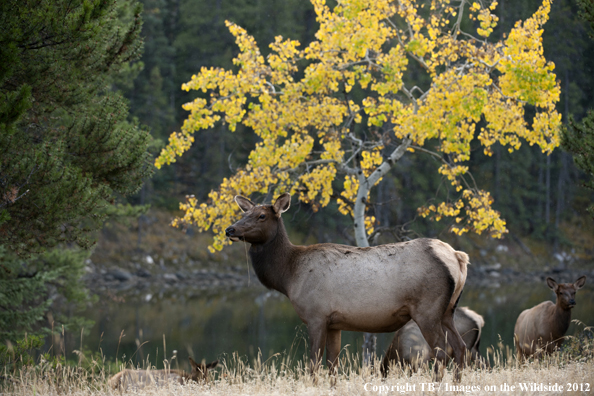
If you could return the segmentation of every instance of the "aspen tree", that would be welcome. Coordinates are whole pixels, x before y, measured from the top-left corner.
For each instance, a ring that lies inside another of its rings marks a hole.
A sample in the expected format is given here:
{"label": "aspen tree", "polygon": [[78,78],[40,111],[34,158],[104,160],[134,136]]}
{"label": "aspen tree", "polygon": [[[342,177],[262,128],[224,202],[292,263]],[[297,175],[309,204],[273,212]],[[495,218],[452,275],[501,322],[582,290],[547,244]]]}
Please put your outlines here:
{"label": "aspen tree", "polygon": [[[434,0],[429,2],[372,0],[342,0],[332,9],[322,0],[312,0],[320,27],[311,43],[304,48],[296,41],[278,36],[270,46],[272,52],[265,60],[253,38],[242,28],[231,22],[226,23],[239,48],[234,69],[204,68],[181,88],[208,93],[184,105],[189,114],[180,131],[174,133],[156,161],[157,168],[172,163],[192,145],[196,132],[224,122],[232,132],[239,123],[250,128],[259,138],[246,163],[210,193],[207,203],[190,196],[180,205],[186,214],[173,221],[173,225],[192,224],[202,231],[212,229],[214,236],[210,251],[221,250],[228,242],[223,231],[239,215],[233,196],[289,192],[316,209],[325,207],[337,195],[340,213],[352,216],[357,246],[366,246],[377,221],[367,211],[370,191],[403,155],[429,155],[438,157],[443,164],[435,170],[448,180],[456,194],[445,201],[417,209],[420,215],[438,221],[446,217],[454,219],[450,231],[459,235],[467,232],[484,233],[497,238],[507,232],[505,221],[494,208],[492,196],[478,187],[468,175],[471,142],[490,156],[493,144],[499,143],[513,153],[524,142],[537,145],[547,154],[558,146],[561,115],[554,109],[561,92],[553,71],[555,66],[543,57],[542,32],[550,10],[551,0],[545,0],[530,18],[519,22],[499,41],[490,38],[498,19],[494,14],[498,2]],[[425,86],[411,86],[405,77],[414,62],[422,69],[431,82]],[[427,150],[426,142],[437,142],[437,151]],[[534,109],[532,118],[524,114],[527,105]],[[365,139],[355,131],[366,130]],[[469,24],[476,29],[462,29]]]}

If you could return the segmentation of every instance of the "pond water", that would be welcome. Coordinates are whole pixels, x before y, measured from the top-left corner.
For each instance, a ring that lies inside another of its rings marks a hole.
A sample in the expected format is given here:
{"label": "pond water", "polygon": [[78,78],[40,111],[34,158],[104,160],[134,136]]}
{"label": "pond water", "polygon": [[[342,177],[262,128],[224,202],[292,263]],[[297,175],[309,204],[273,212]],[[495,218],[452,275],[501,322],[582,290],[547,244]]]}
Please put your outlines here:
{"label": "pond water", "polygon": [[[252,287],[247,289],[233,291],[211,290],[188,294],[182,293],[160,298],[149,296],[127,299],[119,297],[100,301],[86,316],[95,321],[95,325],[82,342],[89,350],[100,350],[109,359],[116,359],[140,363],[147,359],[156,366],[162,367],[164,352],[169,359],[175,349],[179,355],[179,367],[186,367],[187,356],[210,361],[224,357],[228,358],[235,352],[252,362],[260,350],[264,360],[276,353],[288,354],[294,361],[304,358],[307,331],[285,296],[259,287]],[[490,288],[466,286],[460,304],[469,307],[482,315],[486,321],[481,341],[482,354],[490,346],[496,346],[500,342],[513,347],[513,331],[516,320],[521,311],[548,299],[554,301],[555,296],[545,283],[503,285],[497,288]],[[589,326],[594,326],[594,287],[588,285],[577,293],[577,305],[572,312],[572,319],[577,319]],[[361,353],[362,333],[342,332],[342,345],[352,353]],[[391,341],[393,333],[378,334],[377,343],[378,354],[382,354]],[[576,335],[583,327],[572,323],[567,335]]]}

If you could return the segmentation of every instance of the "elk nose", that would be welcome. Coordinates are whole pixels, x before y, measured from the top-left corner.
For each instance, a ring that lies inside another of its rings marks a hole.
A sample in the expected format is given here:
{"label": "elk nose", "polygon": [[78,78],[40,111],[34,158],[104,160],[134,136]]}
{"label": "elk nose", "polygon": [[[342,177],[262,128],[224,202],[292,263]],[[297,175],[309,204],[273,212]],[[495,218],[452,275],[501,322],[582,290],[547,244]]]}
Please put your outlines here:
{"label": "elk nose", "polygon": [[574,299],[570,299],[569,302],[570,305],[576,305],[576,303]]}
{"label": "elk nose", "polygon": [[227,237],[233,236],[235,232],[235,229],[232,227],[228,227],[225,231]]}

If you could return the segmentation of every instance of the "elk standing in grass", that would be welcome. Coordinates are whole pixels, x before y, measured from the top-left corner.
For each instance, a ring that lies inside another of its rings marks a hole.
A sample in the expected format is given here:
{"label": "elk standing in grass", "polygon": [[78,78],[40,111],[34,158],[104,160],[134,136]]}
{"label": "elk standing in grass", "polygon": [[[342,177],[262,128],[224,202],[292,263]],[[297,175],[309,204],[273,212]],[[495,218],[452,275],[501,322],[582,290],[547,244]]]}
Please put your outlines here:
{"label": "elk standing in grass", "polygon": [[153,370],[127,369],[123,370],[111,377],[109,381],[110,386],[114,389],[125,390],[129,388],[142,388],[151,384],[160,385],[169,382],[175,382],[183,385],[191,381],[198,383],[208,381],[208,370],[217,366],[219,360],[206,364],[202,363],[198,364],[190,357],[189,359],[192,369],[190,373],[180,370]]}
{"label": "elk standing in grass", "polygon": [[[235,201],[244,213],[242,219],[226,229],[226,235],[233,241],[244,241],[251,244],[249,252],[254,270],[264,286],[279,291],[288,297],[301,320],[307,324],[310,343],[311,371],[315,370],[321,360],[325,347],[328,366],[334,373],[341,345],[341,330],[365,332],[390,332],[398,330],[412,318],[418,325],[432,352],[441,363],[446,363],[446,331],[450,334],[447,341],[451,345],[457,366],[455,376],[459,378],[458,367],[462,367],[465,353],[465,345],[454,325],[453,315],[467,276],[468,254],[456,251],[450,245],[435,239],[418,239],[407,242],[364,248],[335,244],[317,244],[309,246],[295,246],[289,240],[280,215],[290,208],[290,195],[285,193],[278,198],[273,205],[257,205],[244,197],[236,196]],[[436,370],[436,376],[442,376],[441,370]]]}
{"label": "elk standing in grass", "polygon": [[582,276],[573,283],[557,284],[553,278],[548,277],[546,281],[548,286],[556,293],[556,305],[549,301],[545,301],[534,307],[523,311],[519,316],[514,328],[516,347],[519,359],[539,354],[543,352],[551,353],[563,343],[565,334],[571,322],[571,309],[576,305],[575,298],[576,291],[583,287],[587,276]]}
{"label": "elk standing in grass", "polygon": [[[381,371],[384,376],[387,376],[391,362],[398,363],[403,367],[409,365],[414,373],[420,366],[429,362],[431,353],[429,346],[423,337],[417,324],[411,320],[396,332],[392,342],[386,351],[382,362]],[[474,311],[466,307],[458,307],[454,315],[454,323],[457,329],[466,345],[467,353],[471,361],[479,365],[488,366],[488,362],[482,358],[479,351],[479,347],[482,328],[484,325],[484,320],[482,316]],[[446,339],[450,335],[446,333]]]}

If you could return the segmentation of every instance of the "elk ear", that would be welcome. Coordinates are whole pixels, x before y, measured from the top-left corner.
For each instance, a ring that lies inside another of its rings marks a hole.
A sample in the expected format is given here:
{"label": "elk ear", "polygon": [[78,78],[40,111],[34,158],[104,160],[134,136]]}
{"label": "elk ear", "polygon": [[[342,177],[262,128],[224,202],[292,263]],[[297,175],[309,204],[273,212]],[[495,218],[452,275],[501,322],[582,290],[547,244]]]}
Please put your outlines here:
{"label": "elk ear", "polygon": [[280,217],[280,215],[288,210],[290,206],[290,202],[291,198],[289,193],[285,193],[280,196],[277,199],[273,206],[277,217]]}
{"label": "elk ear", "polygon": [[193,370],[195,370],[199,368],[199,366],[190,356],[189,358],[190,364]]}
{"label": "elk ear", "polygon": [[236,195],[234,199],[235,201],[243,212],[247,212],[255,206],[255,204],[247,198],[243,197],[244,196]]}
{"label": "elk ear", "polygon": [[586,276],[583,276],[579,278],[574,282],[574,286],[576,289],[577,290],[583,287],[586,281]]}
{"label": "elk ear", "polygon": [[557,291],[558,285],[554,279],[550,277],[547,277],[546,282],[549,288],[553,290],[555,292]]}
{"label": "elk ear", "polygon": [[216,367],[218,365],[219,361],[217,360],[215,361],[214,361],[206,365],[206,369],[212,369]]}

